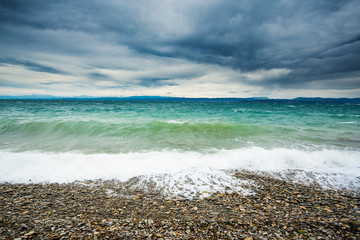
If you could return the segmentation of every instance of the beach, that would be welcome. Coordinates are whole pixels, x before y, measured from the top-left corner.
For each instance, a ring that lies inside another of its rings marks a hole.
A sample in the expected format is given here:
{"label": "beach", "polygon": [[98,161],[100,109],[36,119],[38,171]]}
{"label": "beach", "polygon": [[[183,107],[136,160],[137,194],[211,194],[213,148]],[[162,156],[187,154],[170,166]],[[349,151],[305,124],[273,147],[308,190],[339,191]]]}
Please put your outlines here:
{"label": "beach", "polygon": [[226,239],[359,239],[360,150],[359,145],[360,133],[359,114],[360,106],[354,103],[292,100],[237,101],[207,100],[186,102],[182,99],[175,101],[118,101],[96,100],[0,100],[0,239]]}
{"label": "beach", "polygon": [[63,184],[56,183],[48,184],[19,184],[1,183],[0,188],[0,239],[360,239],[360,194],[349,190],[334,190],[324,189],[318,186],[292,183],[251,172],[242,171],[234,173],[236,178],[254,183],[246,186],[253,194],[247,195],[236,193],[214,193],[207,197],[189,199],[162,195],[158,193],[131,189],[128,182],[92,180]]}
{"label": "beach", "polygon": [[242,240],[299,239],[360,239],[360,0],[326,1],[219,1],[156,1],[72,1],[68,0],[50,1],[0,0],[0,240],[133,239],[169,240],[174,239],[238,239]]}

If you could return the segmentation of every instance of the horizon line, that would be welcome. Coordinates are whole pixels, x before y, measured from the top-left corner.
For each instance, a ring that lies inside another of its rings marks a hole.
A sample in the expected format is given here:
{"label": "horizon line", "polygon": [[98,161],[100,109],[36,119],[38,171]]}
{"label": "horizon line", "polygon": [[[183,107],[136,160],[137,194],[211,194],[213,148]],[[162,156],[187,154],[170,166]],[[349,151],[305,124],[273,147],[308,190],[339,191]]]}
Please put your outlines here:
{"label": "horizon line", "polygon": [[80,95],[82,96],[65,97],[49,95],[22,95],[16,96],[0,95],[0,100],[123,100],[144,101],[149,100],[147,101],[176,100],[190,100],[188,101],[197,100],[222,100],[255,101],[271,101],[282,100],[305,101],[324,101],[328,100],[337,101],[342,100],[360,103],[360,97],[354,98],[350,98],[344,97],[340,98],[328,97],[307,97],[285,98],[279,98],[257,97],[184,97],[162,96],[128,96],[124,97],[106,96],[88,96]]}

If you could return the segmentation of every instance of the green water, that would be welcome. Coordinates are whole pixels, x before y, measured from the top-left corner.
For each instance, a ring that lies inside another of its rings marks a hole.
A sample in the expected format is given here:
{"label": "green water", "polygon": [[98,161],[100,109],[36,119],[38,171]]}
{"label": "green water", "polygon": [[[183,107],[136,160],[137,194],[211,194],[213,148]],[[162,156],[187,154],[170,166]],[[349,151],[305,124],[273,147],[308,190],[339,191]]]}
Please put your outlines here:
{"label": "green water", "polygon": [[122,153],[173,150],[186,151],[210,152],[225,149],[237,149],[253,147],[261,147],[266,149],[283,148],[305,150],[338,149],[348,151],[360,151],[360,106],[353,104],[331,104],[271,101],[253,102],[160,102],[88,101],[28,100],[0,100],[0,150],[19,152],[26,151],[59,152],[104,153]]}

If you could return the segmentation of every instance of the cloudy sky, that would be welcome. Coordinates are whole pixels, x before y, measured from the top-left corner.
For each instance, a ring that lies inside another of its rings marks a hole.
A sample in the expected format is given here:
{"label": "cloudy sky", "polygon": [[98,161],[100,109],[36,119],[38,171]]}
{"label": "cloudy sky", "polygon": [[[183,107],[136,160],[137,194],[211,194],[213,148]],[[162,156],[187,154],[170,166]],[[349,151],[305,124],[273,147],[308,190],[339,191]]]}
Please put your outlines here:
{"label": "cloudy sky", "polygon": [[192,97],[252,97],[289,98],[301,96],[342,97],[360,97],[360,0],[233,0],[133,0],[78,0],[0,0],[0,95],[46,94],[60,96],[123,96],[146,95]]}

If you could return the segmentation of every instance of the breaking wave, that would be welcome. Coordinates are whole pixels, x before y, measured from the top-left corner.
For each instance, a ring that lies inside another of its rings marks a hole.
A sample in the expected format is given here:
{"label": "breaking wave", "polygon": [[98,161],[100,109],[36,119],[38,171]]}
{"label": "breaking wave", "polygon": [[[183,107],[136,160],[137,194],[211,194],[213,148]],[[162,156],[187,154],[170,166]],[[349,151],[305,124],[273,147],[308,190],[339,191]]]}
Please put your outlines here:
{"label": "breaking wave", "polygon": [[208,192],[221,190],[232,186],[236,189],[241,183],[232,176],[232,172],[236,170],[243,170],[267,173],[280,178],[306,182],[314,182],[326,187],[345,188],[359,190],[360,186],[360,152],[356,151],[349,152],[336,150],[304,151],[293,149],[278,148],[270,150],[258,147],[230,150],[221,150],[211,153],[206,153],[183,151],[140,152],[113,154],[86,154],[71,152],[63,153],[17,152],[0,151],[0,181],[21,183],[56,182],[62,183],[92,179],[127,181],[132,178],[137,177],[142,178],[139,182],[154,181],[158,187],[187,196],[191,192],[204,191]]}

